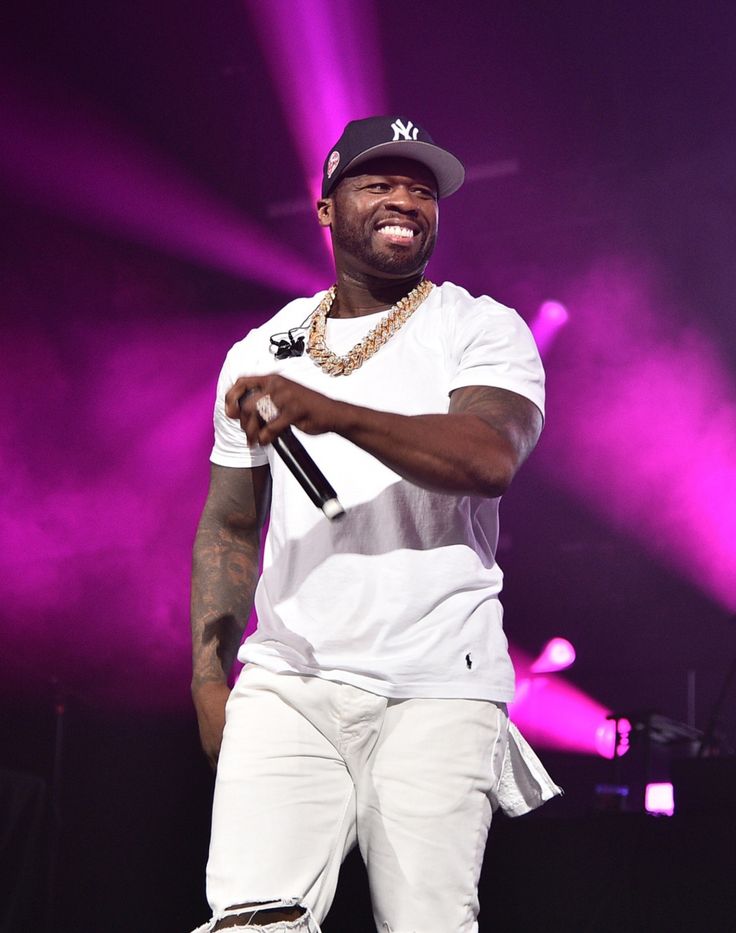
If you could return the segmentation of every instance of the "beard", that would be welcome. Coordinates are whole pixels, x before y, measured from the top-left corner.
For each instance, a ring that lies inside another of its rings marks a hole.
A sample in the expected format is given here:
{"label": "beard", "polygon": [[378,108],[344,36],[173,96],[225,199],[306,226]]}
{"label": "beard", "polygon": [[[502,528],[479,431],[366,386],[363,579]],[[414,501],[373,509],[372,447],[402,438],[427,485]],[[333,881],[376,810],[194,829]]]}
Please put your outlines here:
{"label": "beard", "polygon": [[378,273],[388,274],[394,276],[410,276],[422,272],[430,259],[436,243],[436,230],[427,238],[418,252],[388,242],[380,248],[376,247],[372,234],[354,220],[337,212],[331,225],[333,245]]}

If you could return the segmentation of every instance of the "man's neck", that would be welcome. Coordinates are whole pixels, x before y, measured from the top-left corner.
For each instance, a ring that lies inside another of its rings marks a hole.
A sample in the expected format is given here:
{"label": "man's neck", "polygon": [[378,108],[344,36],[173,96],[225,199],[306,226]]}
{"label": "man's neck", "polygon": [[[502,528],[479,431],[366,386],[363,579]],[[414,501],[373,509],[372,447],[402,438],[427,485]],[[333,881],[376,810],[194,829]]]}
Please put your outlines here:
{"label": "man's neck", "polygon": [[419,284],[423,277],[422,273],[402,279],[384,279],[354,276],[347,273],[338,273],[337,291],[329,316],[333,318],[348,318],[372,314],[390,308]]}

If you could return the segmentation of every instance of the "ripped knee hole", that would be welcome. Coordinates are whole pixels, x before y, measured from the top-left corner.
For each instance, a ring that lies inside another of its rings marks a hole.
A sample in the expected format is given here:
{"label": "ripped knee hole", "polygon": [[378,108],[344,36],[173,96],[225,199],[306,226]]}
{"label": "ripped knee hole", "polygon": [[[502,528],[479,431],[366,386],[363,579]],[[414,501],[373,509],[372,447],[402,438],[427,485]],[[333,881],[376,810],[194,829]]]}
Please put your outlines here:
{"label": "ripped knee hole", "polygon": [[305,908],[297,905],[281,907],[268,906],[260,907],[258,903],[252,904],[240,904],[229,907],[227,911],[240,911],[220,919],[213,928],[213,933],[235,927],[250,926],[263,926],[282,921],[288,922],[297,920],[306,914]]}

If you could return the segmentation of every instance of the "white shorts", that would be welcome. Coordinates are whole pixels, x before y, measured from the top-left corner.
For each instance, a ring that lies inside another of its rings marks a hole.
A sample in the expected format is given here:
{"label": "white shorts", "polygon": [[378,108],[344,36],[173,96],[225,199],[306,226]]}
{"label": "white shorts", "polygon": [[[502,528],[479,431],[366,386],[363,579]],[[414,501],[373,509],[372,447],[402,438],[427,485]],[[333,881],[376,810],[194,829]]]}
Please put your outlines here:
{"label": "white shorts", "polygon": [[505,706],[482,700],[421,698],[392,700],[343,684],[312,677],[272,673],[254,665],[246,665],[230,697],[216,784],[206,887],[215,919],[236,905],[260,903],[300,904],[309,910],[311,929],[317,931],[333,900],[340,864],[356,842],[366,863],[376,928],[387,933],[463,933],[477,930],[477,887],[492,812],[508,779],[509,724]]}

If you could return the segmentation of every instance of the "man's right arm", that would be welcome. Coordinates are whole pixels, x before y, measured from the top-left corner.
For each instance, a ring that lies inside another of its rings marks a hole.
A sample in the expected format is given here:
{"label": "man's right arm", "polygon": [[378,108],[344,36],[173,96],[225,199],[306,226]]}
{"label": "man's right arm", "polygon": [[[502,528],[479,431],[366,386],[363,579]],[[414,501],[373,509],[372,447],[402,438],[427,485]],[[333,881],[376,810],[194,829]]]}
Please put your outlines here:
{"label": "man's right arm", "polygon": [[227,682],[252,606],[259,568],[261,530],[269,507],[270,497],[270,467],[236,468],[213,465],[208,495],[196,535],[194,547],[191,609],[193,648],[192,694],[197,714],[203,750],[214,767],[217,761],[225,718],[225,704],[230,691]]}

